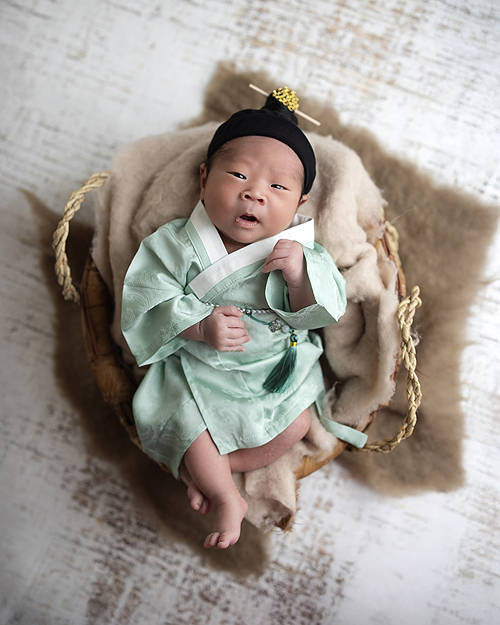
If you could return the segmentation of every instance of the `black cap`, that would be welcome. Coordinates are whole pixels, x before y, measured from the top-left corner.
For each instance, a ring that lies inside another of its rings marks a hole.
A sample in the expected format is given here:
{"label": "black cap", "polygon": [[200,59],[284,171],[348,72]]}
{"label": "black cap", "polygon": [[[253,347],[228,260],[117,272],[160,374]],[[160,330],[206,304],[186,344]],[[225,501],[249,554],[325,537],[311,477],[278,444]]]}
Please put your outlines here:
{"label": "black cap", "polygon": [[276,139],[284,143],[294,151],[302,162],[304,170],[304,181],[303,192],[308,193],[312,186],[316,173],[316,160],[312,146],[303,132],[298,126],[297,118],[293,111],[298,108],[298,100],[293,92],[284,87],[269,95],[263,108],[259,109],[247,109],[239,111],[234,114],[217,129],[208,148],[207,160],[223,145],[233,139],[246,136],[263,136]]}

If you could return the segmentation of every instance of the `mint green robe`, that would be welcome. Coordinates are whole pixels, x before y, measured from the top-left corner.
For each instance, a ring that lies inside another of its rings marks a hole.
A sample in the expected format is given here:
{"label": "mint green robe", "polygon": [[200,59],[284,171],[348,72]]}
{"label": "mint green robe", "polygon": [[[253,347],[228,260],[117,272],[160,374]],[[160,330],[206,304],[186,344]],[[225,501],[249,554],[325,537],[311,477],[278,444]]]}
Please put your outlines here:
{"label": "mint green robe", "polygon": [[[170,466],[176,477],[184,452],[204,430],[208,430],[222,455],[237,449],[260,446],[276,437],[305,409],[322,397],[325,388],[318,360],[323,350],[319,336],[309,330],[332,324],[344,313],[346,304],[345,282],[328,253],[314,241],[314,223],[312,219],[298,215],[286,231],[228,254],[219,235],[200,201],[189,219],[177,219],[161,227],[143,241],[127,272],[123,292],[122,327],[123,333],[139,365],[151,365],[134,396],[133,409],[137,429],[144,451],[149,455]],[[289,346],[289,333],[271,332],[269,327],[244,314],[242,318],[252,339],[244,345],[245,352],[219,352],[205,343],[181,338],[180,333],[211,314],[214,305],[235,305],[241,308],[273,310],[255,316],[268,323],[278,317],[295,330],[298,337],[297,362],[292,384],[284,393],[270,393],[263,388],[263,383]],[[262,273],[262,265],[277,241],[282,238],[297,240],[303,247],[308,274],[317,303],[295,313],[290,311],[286,284],[280,272]]]}

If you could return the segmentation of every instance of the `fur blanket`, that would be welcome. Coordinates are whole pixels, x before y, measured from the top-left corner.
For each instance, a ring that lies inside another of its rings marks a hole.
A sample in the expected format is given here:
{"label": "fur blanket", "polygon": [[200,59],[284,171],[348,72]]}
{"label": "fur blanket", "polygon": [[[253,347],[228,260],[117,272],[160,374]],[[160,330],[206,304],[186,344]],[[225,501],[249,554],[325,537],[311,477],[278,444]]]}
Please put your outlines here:
{"label": "fur blanket", "polygon": [[[318,176],[303,212],[316,217],[318,242],[326,247],[345,276],[348,284],[348,311],[339,323],[324,330],[325,349],[335,380],[325,399],[326,417],[365,430],[373,412],[391,399],[395,388],[391,378],[400,344],[394,316],[398,301],[395,291],[396,266],[380,255],[375,244],[383,229],[383,208],[390,222],[395,220],[400,234],[400,253],[409,286],[420,284],[425,309],[416,316],[421,339],[418,355],[424,397],[415,434],[389,455],[351,454],[343,461],[368,482],[392,492],[404,493],[419,488],[451,489],[461,484],[460,446],[462,435],[459,384],[459,361],[467,312],[477,291],[486,248],[498,215],[474,199],[450,189],[439,188],[411,166],[385,154],[369,134],[341,126],[334,112],[304,98],[300,108],[323,122],[319,132],[309,133],[318,161]],[[121,151],[113,162],[112,174],[102,191],[93,256],[114,297],[116,308],[113,330],[117,343],[128,353],[119,328],[121,290],[124,274],[142,238],[170,219],[189,215],[198,197],[198,170],[215,127],[237,109],[262,106],[261,98],[246,87],[251,81],[270,91],[277,85],[261,74],[236,75],[230,67],[222,66],[207,90],[205,112],[191,127],[171,134],[145,139]],[[235,477],[250,505],[249,520],[260,528],[273,525],[295,513],[295,470],[304,455],[326,456],[338,442],[314,420],[309,437],[271,467]],[[395,434],[406,411],[406,401],[400,383],[389,407],[380,412],[371,429],[371,438],[386,438]]]}

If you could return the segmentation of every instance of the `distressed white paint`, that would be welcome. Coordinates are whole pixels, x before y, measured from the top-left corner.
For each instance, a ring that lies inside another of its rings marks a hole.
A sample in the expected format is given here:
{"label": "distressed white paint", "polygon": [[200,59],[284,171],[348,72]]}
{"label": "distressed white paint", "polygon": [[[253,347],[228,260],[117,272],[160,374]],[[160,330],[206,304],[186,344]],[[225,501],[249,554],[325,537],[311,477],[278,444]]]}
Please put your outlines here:
{"label": "distressed white paint", "polygon": [[[262,577],[241,580],[212,568],[183,544],[159,534],[112,465],[88,452],[77,416],[54,382],[52,371],[52,309],[38,264],[35,225],[19,188],[30,190],[49,206],[59,210],[69,195],[91,172],[107,168],[116,149],[138,138],[170,130],[201,112],[202,92],[219,60],[234,60],[239,69],[264,69],[301,93],[332,102],[344,119],[370,129],[393,151],[420,164],[436,178],[497,201],[500,196],[500,5],[494,0],[469,2],[428,0],[321,0],[305,3],[298,0],[122,1],[4,0],[0,3],[0,171],[2,226],[0,233],[1,378],[0,531],[0,622],[31,624],[116,623],[304,623],[446,625],[456,623],[490,625],[500,622],[500,485],[500,430],[498,412],[500,389],[500,236],[496,236],[486,277],[492,282],[474,308],[469,327],[470,344],[463,359],[463,386],[467,433],[465,448],[467,486],[452,494],[433,493],[397,500],[381,496],[355,482],[336,464],[302,482],[300,512],[292,535],[275,534],[272,566]],[[88,474],[101,476],[103,488],[78,494],[67,485],[83,484]],[[114,518],[118,500],[127,517]],[[117,553],[114,570],[109,569],[109,553]]]}

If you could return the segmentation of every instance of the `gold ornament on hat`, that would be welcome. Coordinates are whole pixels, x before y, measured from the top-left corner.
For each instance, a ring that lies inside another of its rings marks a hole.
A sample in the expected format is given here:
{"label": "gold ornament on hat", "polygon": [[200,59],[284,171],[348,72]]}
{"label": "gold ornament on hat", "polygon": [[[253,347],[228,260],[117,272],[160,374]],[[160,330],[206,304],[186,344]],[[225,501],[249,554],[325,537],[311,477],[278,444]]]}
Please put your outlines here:
{"label": "gold ornament on hat", "polygon": [[[285,87],[272,91],[273,98],[274,97],[293,112],[320,127],[321,123],[315,119],[298,110],[298,106],[299,100],[295,92],[286,87]],[[268,94],[260,88],[250,83],[249,87],[268,98]]]}
{"label": "gold ornament on hat", "polygon": [[281,103],[285,106],[291,111],[296,111],[299,107],[299,99],[294,91],[285,86],[276,90],[272,91],[272,96]]}

